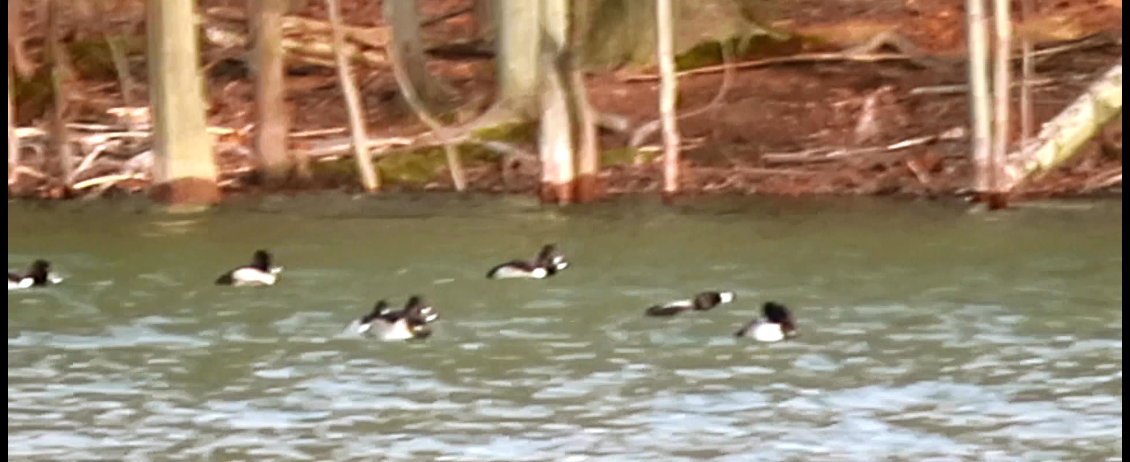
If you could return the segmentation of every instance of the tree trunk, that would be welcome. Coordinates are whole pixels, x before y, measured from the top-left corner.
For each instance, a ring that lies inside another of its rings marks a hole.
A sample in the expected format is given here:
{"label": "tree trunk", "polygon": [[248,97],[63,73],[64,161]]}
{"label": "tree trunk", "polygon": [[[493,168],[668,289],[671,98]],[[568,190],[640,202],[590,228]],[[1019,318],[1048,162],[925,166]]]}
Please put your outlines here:
{"label": "tree trunk", "polygon": [[368,193],[376,192],[379,187],[379,181],[373,166],[372,159],[368,148],[366,131],[360,99],[352,77],[348,61],[345,56],[345,39],[338,2],[334,0],[326,0],[326,6],[331,24],[332,45],[340,87],[347,104],[347,111],[353,150],[363,186]]}
{"label": "tree trunk", "polygon": [[679,136],[676,115],[677,79],[675,75],[673,26],[674,16],[672,0],[657,0],[657,57],[661,77],[659,95],[659,110],[662,123],[664,151],[664,169],[662,195],[665,201],[670,201],[678,191]]}
{"label": "tree trunk", "polygon": [[214,158],[212,140],[207,131],[203,85],[198,64],[199,60],[197,22],[193,2],[149,0],[147,25],[150,102],[154,130],[153,149],[157,157],[154,174],[155,186],[151,192],[152,197],[159,201],[172,204],[199,205],[215,203],[221,198],[217,182],[217,168]]}
{"label": "tree trunk", "polygon": [[282,19],[285,12],[287,0],[251,0],[250,26],[254,37],[254,63],[253,68],[255,83],[256,117],[255,149],[264,177],[269,184],[277,185],[286,181],[296,172],[296,162],[287,149],[287,137],[289,130],[289,116],[285,102],[284,63],[285,54],[282,44]]}
{"label": "tree trunk", "polygon": [[496,0],[474,0],[474,6],[473,15],[475,23],[475,28],[474,37],[488,43],[495,40],[497,29],[494,12],[496,7]]}
{"label": "tree trunk", "polygon": [[1019,151],[1010,155],[1003,175],[1002,190],[1007,191],[1017,186],[1028,176],[1036,172],[1050,169],[1070,158],[1084,144],[1098,133],[1104,125],[1121,113],[1122,105],[1122,65],[1121,61],[1088,87],[1087,91],[1054,118],[1043,126],[1036,138],[1021,147]]}
{"label": "tree trunk", "polygon": [[499,104],[519,113],[527,113],[535,106],[539,75],[539,66],[540,20],[539,7],[542,2],[537,0],[496,0],[498,29],[497,55],[495,59],[498,90],[496,99]]}
{"label": "tree trunk", "polygon": [[51,63],[51,77],[53,97],[51,125],[51,143],[53,150],[57,156],[61,177],[68,183],[72,180],[71,175],[73,168],[73,157],[72,148],[66,124],[69,107],[67,95],[71,74],[69,67],[69,60],[62,41],[61,20],[62,6],[58,3],[62,0],[45,0],[49,2],[47,9],[48,45]]}
{"label": "tree trunk", "polygon": [[567,204],[573,201],[574,184],[573,139],[569,94],[565,86],[570,82],[570,77],[563,72],[568,57],[564,55],[568,32],[568,0],[543,0],[542,23],[541,63],[543,67],[544,83],[541,88],[541,117],[539,125],[539,147],[543,170],[542,175],[541,198],[543,202],[555,202],[559,204]]}
{"label": "tree trunk", "polygon": [[[1026,34],[1021,37],[1022,68],[1020,92],[1020,107],[1019,114],[1021,126],[1021,143],[1025,144],[1032,135],[1032,128],[1034,121],[1034,116],[1032,111],[1031,88],[1031,82],[1034,77],[1034,61],[1031,56],[1033,50],[1032,41]],[[1032,17],[1030,10],[1030,0],[1020,0],[1021,6],[1021,22],[1028,20]]]}
{"label": "tree trunk", "polygon": [[969,89],[969,102],[973,127],[972,134],[972,153],[974,170],[973,190],[978,193],[988,193],[991,188],[991,151],[992,147],[991,132],[991,108],[987,70],[988,62],[987,22],[983,0],[966,0],[966,20],[969,54],[968,68],[970,84]]}
{"label": "tree trunk", "polygon": [[10,62],[15,68],[17,75],[24,78],[31,76],[35,70],[35,66],[26,53],[23,43],[23,29],[24,25],[21,19],[21,15],[23,0],[8,0],[8,47],[10,55]]}
{"label": "tree trunk", "polygon": [[8,159],[8,170],[9,186],[11,186],[14,172],[16,167],[19,163],[19,141],[15,131],[16,124],[13,100],[12,66],[8,66],[8,70],[7,74],[8,78],[7,108],[8,114],[8,148],[9,152]]}
{"label": "tree trunk", "polygon": [[578,126],[577,149],[578,164],[577,168],[576,199],[578,203],[588,203],[599,199],[603,194],[603,186],[598,175],[600,168],[600,151],[596,111],[590,104],[577,50],[583,49],[585,45],[583,32],[592,14],[593,2],[589,0],[573,2],[569,25],[570,37],[567,72],[570,80],[571,99]]}
{"label": "tree trunk", "polygon": [[994,10],[994,24],[996,40],[995,46],[994,79],[994,121],[992,155],[990,170],[990,189],[996,200],[990,202],[990,206],[1003,206],[1002,185],[1001,177],[1005,158],[1007,154],[1010,129],[1011,77],[1010,69],[1011,29],[1010,0],[993,0]]}
{"label": "tree trunk", "polygon": [[[448,141],[449,137],[446,129],[438,120],[431,116],[412,79],[404,56],[400,54],[403,48],[398,46],[392,46],[387,48],[395,79],[402,96],[409,107],[421,121],[425,123],[443,143],[448,167],[456,191],[463,192],[466,187],[466,178],[456,145]],[[406,3],[386,1],[384,5],[386,17],[394,17],[399,15],[392,11],[399,4],[401,10]],[[406,42],[397,35],[402,28],[392,27],[390,40],[393,44]],[[427,76],[426,69],[423,69],[425,78]],[[421,54],[420,58],[422,63],[423,58]]]}
{"label": "tree trunk", "polygon": [[395,46],[397,54],[404,64],[405,70],[417,94],[427,108],[433,109],[438,107],[446,98],[441,85],[427,70],[427,63],[422,42],[417,0],[385,0],[383,4],[385,19],[391,27],[393,38],[389,46]]}

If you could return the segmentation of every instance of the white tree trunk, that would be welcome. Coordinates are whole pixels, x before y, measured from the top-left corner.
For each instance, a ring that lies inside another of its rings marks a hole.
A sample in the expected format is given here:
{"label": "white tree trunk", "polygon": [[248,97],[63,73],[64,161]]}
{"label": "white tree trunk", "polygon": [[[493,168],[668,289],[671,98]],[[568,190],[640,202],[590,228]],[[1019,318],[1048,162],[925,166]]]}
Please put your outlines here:
{"label": "white tree trunk", "polygon": [[568,36],[568,0],[543,0],[542,25],[546,42],[541,44],[543,71],[545,78],[541,91],[541,116],[539,126],[539,149],[543,167],[542,180],[542,199],[564,204],[572,202],[575,172],[573,159],[574,147],[570,112],[569,93],[565,87],[569,82],[569,77],[561,73],[560,59]]}
{"label": "white tree trunk", "polygon": [[[147,17],[150,108],[154,130],[154,152],[158,158],[154,170],[156,184],[167,184],[172,189],[168,201],[184,203],[209,203],[219,199],[219,192],[216,183],[218,169],[214,159],[212,138],[207,131],[203,85],[199,67],[199,41],[194,2],[149,0]],[[180,183],[183,189],[172,181],[195,180]]]}
{"label": "white tree trunk", "polygon": [[1122,65],[1120,61],[1089,87],[1087,91],[1055,117],[1044,125],[1036,137],[1009,156],[1005,167],[1002,190],[1011,190],[1031,174],[1052,168],[1070,158],[1084,144],[1098,133],[1105,124],[1122,112]]}
{"label": "white tree trunk", "polygon": [[286,0],[251,0],[251,26],[254,36],[254,62],[256,113],[255,150],[266,178],[273,183],[285,180],[295,171],[296,165],[287,150],[287,137],[289,130],[289,119],[285,103],[284,58],[285,54],[282,43],[282,22],[286,7]]}
{"label": "white tree trunk", "polygon": [[12,67],[8,66],[8,77],[7,109],[8,115],[8,147],[9,151],[8,158],[8,176],[10,185],[15,168],[19,163],[19,141],[15,131],[16,122],[13,98],[13,90]]}
{"label": "white tree trunk", "polygon": [[994,93],[993,98],[995,102],[992,156],[989,174],[990,190],[1000,193],[1002,184],[1001,177],[1005,158],[1007,154],[1010,128],[1011,78],[1010,72],[1011,30],[1010,0],[993,0],[994,8],[994,23],[996,35],[994,72]]}
{"label": "white tree trunk", "polygon": [[392,32],[392,37],[388,46],[396,48],[396,53],[399,57],[417,95],[428,108],[434,108],[446,98],[440,84],[427,70],[427,62],[421,35],[421,29],[417,0],[384,1],[382,6],[385,20],[389,25]]}
{"label": "white tree trunk", "polygon": [[539,10],[542,2],[538,0],[496,0],[495,17],[498,29],[497,55],[495,59],[499,102],[519,111],[535,106],[539,74],[540,15]]}
{"label": "white tree trunk", "polygon": [[991,108],[988,78],[988,55],[987,22],[983,0],[966,0],[966,16],[969,63],[968,67],[970,84],[969,89],[969,100],[972,123],[972,157],[974,168],[973,190],[977,192],[988,192],[992,186],[991,181],[991,151],[992,147],[991,132]]}
{"label": "white tree trunk", "polygon": [[664,156],[663,195],[669,198],[678,192],[679,135],[677,125],[676,107],[677,87],[677,77],[675,76],[673,23],[674,15],[672,0],[657,0],[656,8],[657,16],[657,50],[660,75],[659,108],[663,134]]}

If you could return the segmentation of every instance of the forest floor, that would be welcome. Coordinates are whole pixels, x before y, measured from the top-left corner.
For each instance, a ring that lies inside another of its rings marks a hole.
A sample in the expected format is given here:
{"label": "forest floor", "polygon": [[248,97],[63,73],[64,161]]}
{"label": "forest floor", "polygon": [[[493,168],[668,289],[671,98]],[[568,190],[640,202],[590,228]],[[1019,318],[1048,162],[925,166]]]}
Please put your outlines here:
{"label": "forest floor", "polygon": [[[799,62],[740,69],[718,109],[679,120],[683,143],[680,188],[689,193],[955,196],[967,193],[972,177],[969,149],[967,95],[958,87],[967,81],[965,62],[959,59],[928,68],[909,61],[867,62],[850,60]],[[1038,48],[1056,45],[1057,26],[1073,39],[1104,32],[1111,40],[1072,41],[1069,51],[1049,54],[1036,61],[1037,82],[1032,90],[1036,129],[1081,94],[1090,81],[1121,58],[1121,0],[1032,0],[1036,17],[1051,18],[1036,35]],[[960,56],[964,54],[963,0],[798,0],[783,3],[774,10],[775,25],[791,31],[825,27],[874,29],[892,28],[930,56]],[[1066,165],[1026,182],[1018,193],[1027,197],[1070,196],[1111,193],[1121,196],[1121,115]],[[347,126],[346,108],[331,68],[321,68],[286,77],[293,133],[343,128]],[[657,80],[638,78],[654,70],[636,68],[586,75],[589,97],[598,111],[625,116],[633,128],[657,118]],[[428,131],[397,97],[397,88],[389,70],[357,66],[355,70],[364,100],[366,120],[371,137],[412,136]],[[253,86],[246,72],[209,72],[206,84],[210,125],[240,129],[253,124]],[[493,66],[489,58],[449,60],[432,57],[428,68],[456,93],[457,104],[485,109],[494,96]],[[537,183],[537,168],[516,168],[501,162],[467,162],[469,190],[533,194]],[[662,179],[657,156],[650,154],[604,167],[600,175],[609,194],[657,191]],[[722,72],[683,76],[678,80],[681,112],[707,105],[720,89]],[[474,33],[473,15],[466,13],[424,28],[431,41],[467,39]],[[98,109],[121,104],[113,76],[83,77],[87,98]],[[342,1],[347,23],[360,26],[382,25],[379,2]],[[440,167],[422,182],[385,182],[390,190],[451,190],[448,172]],[[424,19],[468,7],[470,0],[420,0]],[[601,149],[624,151],[630,132],[601,131]],[[224,171],[246,171],[252,163],[247,155],[220,155]],[[257,192],[259,188],[238,179],[224,183],[228,193]],[[299,15],[323,20],[322,2],[311,2]],[[19,119],[30,125],[45,119],[18,105]],[[942,138],[900,149],[882,147],[929,136]],[[653,152],[660,140],[652,135],[642,152]],[[1014,99],[1014,142],[1020,137]],[[356,183],[320,186],[356,188]],[[250,149],[250,136],[237,141]],[[27,183],[24,191],[43,189]],[[533,153],[531,139],[523,147]]]}

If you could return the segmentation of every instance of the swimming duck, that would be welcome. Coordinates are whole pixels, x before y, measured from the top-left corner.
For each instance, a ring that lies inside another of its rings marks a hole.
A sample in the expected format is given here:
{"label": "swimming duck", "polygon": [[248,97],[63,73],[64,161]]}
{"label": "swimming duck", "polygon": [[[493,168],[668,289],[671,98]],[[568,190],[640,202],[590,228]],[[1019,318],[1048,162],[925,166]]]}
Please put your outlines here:
{"label": "swimming duck", "polygon": [[32,287],[44,286],[61,282],[62,278],[50,272],[50,263],[42,259],[37,259],[31,264],[26,274],[22,275],[8,272],[8,290],[13,290],[24,289]]}
{"label": "swimming duck", "polygon": [[731,291],[706,291],[698,294],[692,299],[674,301],[659,305],[655,305],[648,308],[645,313],[649,316],[673,316],[682,312],[691,310],[702,311],[709,310],[721,304],[730,303],[736,298],[736,294]]}
{"label": "swimming duck", "polygon": [[282,271],[282,267],[276,267],[272,266],[272,255],[265,250],[256,250],[253,255],[251,264],[235,268],[222,275],[216,279],[215,284],[220,285],[245,286],[256,286],[273,285],[277,280],[278,274]]}
{"label": "swimming duck", "polygon": [[764,317],[752,320],[733,335],[737,337],[751,337],[758,341],[765,342],[774,342],[793,337],[798,335],[795,324],[787,308],[782,304],[770,301],[765,303],[762,308]]}
{"label": "swimming duck", "polygon": [[414,295],[409,299],[404,308],[400,310],[391,310],[384,299],[378,301],[371,312],[354,321],[350,329],[359,334],[374,333],[383,340],[402,340],[427,338],[433,333],[429,324],[439,318],[434,308],[424,303],[422,297]]}
{"label": "swimming duck", "polygon": [[551,276],[568,267],[568,263],[557,250],[555,244],[545,244],[532,261],[515,260],[501,264],[488,271],[487,278],[492,279],[519,278],[528,278],[541,279]]}

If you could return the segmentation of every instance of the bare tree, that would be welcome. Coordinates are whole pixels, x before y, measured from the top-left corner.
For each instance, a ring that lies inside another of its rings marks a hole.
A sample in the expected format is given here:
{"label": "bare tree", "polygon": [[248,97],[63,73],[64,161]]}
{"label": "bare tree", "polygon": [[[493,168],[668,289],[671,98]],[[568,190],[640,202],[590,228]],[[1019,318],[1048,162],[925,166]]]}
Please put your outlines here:
{"label": "bare tree", "polygon": [[672,0],[657,0],[656,6],[657,36],[657,58],[661,75],[659,95],[659,110],[662,123],[664,151],[664,170],[662,191],[665,200],[671,200],[678,190],[679,137],[676,112],[677,82],[674,63],[674,33],[673,28],[674,14]]}
{"label": "bare tree", "polygon": [[250,26],[254,37],[254,62],[256,114],[255,148],[262,170],[267,181],[275,184],[288,180],[296,171],[296,162],[288,152],[287,141],[290,121],[285,102],[286,94],[284,78],[284,65],[285,53],[282,42],[282,20],[287,7],[287,0],[251,0]]}
{"label": "bare tree", "polygon": [[8,148],[9,152],[8,157],[8,171],[9,185],[12,184],[13,177],[15,170],[19,163],[19,150],[20,144],[15,131],[16,121],[13,99],[12,69],[9,65],[7,74],[8,78],[7,106],[8,116]]}
{"label": "bare tree", "polygon": [[61,19],[62,7],[59,0],[47,0],[48,45],[51,62],[51,77],[53,93],[53,106],[51,123],[52,147],[58,158],[59,165],[62,178],[70,179],[73,168],[73,159],[72,148],[66,123],[69,109],[67,94],[72,72],[69,65],[70,60],[62,40],[62,28]]}
{"label": "bare tree", "polygon": [[28,56],[23,44],[23,26],[24,22],[20,19],[23,4],[23,0],[8,0],[8,48],[10,55],[10,62],[20,77],[27,77],[34,73],[35,66]]}
{"label": "bare tree", "polygon": [[[996,39],[994,73],[994,95],[995,105],[994,117],[995,125],[993,133],[992,160],[989,173],[991,190],[994,196],[1002,194],[1000,177],[1003,172],[1004,161],[1008,151],[1011,91],[1010,65],[1011,29],[1010,0],[994,0],[994,22]],[[998,206],[1003,205],[1001,198],[997,197],[991,205]]]}
{"label": "bare tree", "polygon": [[418,96],[426,107],[435,108],[447,98],[442,86],[428,71],[421,34],[417,0],[382,1],[385,19],[391,27],[392,36],[388,48],[395,48],[395,53],[403,64],[404,70]]}
{"label": "bare tree", "polygon": [[[1020,102],[1021,144],[1026,144],[1033,132],[1034,115],[1032,111],[1031,88],[1031,82],[1034,76],[1034,63],[1031,55],[1033,50],[1031,39],[1024,34],[1021,38],[1022,68],[1021,73]],[[1021,21],[1031,19],[1031,0],[1020,0],[1021,10]]]}
{"label": "bare tree", "polygon": [[602,195],[603,186],[598,175],[600,168],[600,150],[597,126],[597,113],[590,103],[582,72],[577,63],[577,51],[583,47],[583,27],[578,23],[585,20],[591,16],[592,2],[588,1],[572,2],[573,9],[569,18],[570,41],[566,61],[574,110],[578,125],[577,151],[578,163],[577,167],[576,200],[581,203],[593,202]]}
{"label": "bare tree", "polygon": [[991,110],[987,69],[988,62],[987,20],[983,0],[966,0],[966,16],[969,56],[968,70],[970,83],[969,88],[969,101],[973,128],[972,133],[972,152],[974,171],[973,190],[979,194],[988,193],[992,187],[991,172],[992,165]]}
{"label": "bare tree", "polygon": [[497,54],[495,61],[498,86],[498,102],[504,107],[523,113],[536,106],[536,99],[539,77],[539,23],[541,1],[533,0],[496,0],[494,12],[498,13],[494,18],[497,22],[498,29]]}
{"label": "bare tree", "polygon": [[[456,145],[450,141],[447,129],[429,113],[425,103],[421,98],[409,71],[410,67],[401,52],[404,48],[400,46],[390,46],[387,50],[394,73],[394,77],[406,102],[421,121],[425,123],[443,143],[447,163],[452,179],[454,187],[457,191],[464,191],[466,187],[466,179]],[[386,17],[393,17],[398,15],[392,9],[402,9],[410,6],[415,8],[415,0],[409,2],[385,1],[384,5]],[[405,41],[397,35],[400,29],[394,26],[390,29],[392,36],[390,42],[404,44],[411,48],[410,41]],[[420,69],[426,74],[427,69]],[[405,17],[399,20],[407,20]],[[423,59],[422,53],[419,59]]]}
{"label": "bare tree", "polygon": [[155,172],[156,187],[152,192],[154,199],[174,204],[209,204],[218,201],[220,197],[211,136],[207,131],[202,81],[199,66],[197,23],[193,2],[149,0],[147,25],[150,104],[154,130],[153,149],[157,157]]}
{"label": "bare tree", "polygon": [[331,24],[332,45],[338,74],[339,83],[347,104],[347,108],[352,146],[363,186],[367,192],[376,192],[379,187],[379,181],[373,166],[371,156],[369,152],[362,108],[356,87],[352,77],[348,61],[345,55],[345,42],[341,16],[337,0],[325,0]]}
{"label": "bare tree", "polygon": [[541,55],[540,59],[544,81],[541,90],[541,117],[539,125],[539,147],[543,170],[542,175],[541,198],[543,202],[555,202],[559,204],[567,204],[573,202],[575,171],[573,155],[574,149],[569,91],[566,87],[570,81],[562,61],[569,58],[565,54],[568,37],[568,23],[569,13],[567,0],[543,0]]}

